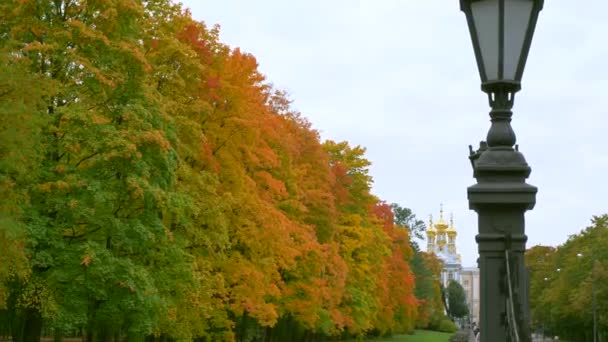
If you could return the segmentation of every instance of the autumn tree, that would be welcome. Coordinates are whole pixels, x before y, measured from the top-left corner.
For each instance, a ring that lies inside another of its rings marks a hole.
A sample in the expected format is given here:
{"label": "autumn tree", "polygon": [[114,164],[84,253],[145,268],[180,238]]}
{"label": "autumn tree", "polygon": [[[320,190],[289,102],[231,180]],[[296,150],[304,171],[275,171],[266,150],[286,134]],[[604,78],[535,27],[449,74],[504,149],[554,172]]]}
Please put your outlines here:
{"label": "autumn tree", "polygon": [[[411,331],[419,315],[421,302],[415,295],[410,237],[417,232],[412,216],[400,211],[395,214],[415,230],[411,232],[396,224],[392,209],[371,193],[372,180],[364,148],[343,142],[323,141],[307,120],[291,107],[287,94],[273,88],[259,71],[255,56],[220,43],[219,29],[194,20],[188,10],[168,0],[60,1],[34,1],[0,2],[0,251],[0,330],[15,341],[39,341],[42,333],[61,337],[82,335],[87,341],[130,340],[299,340]],[[424,263],[435,273],[435,261],[423,255]]]}
{"label": "autumn tree", "polygon": [[385,260],[382,275],[379,279],[379,286],[381,303],[375,328],[382,334],[411,332],[414,328],[417,312],[417,300],[414,294],[414,275],[409,265],[413,252],[409,243],[410,238],[407,232],[394,224],[394,218],[391,206],[380,202],[374,209],[376,216],[382,220],[384,230],[391,240],[391,253]]}
{"label": "autumn tree", "polygon": [[[164,122],[158,104],[148,96],[144,81],[150,66],[143,56],[141,17],[143,13],[142,5],[131,1],[100,2],[46,1],[3,2],[4,23],[11,28],[5,31],[3,54],[12,56],[5,63],[27,65],[29,79],[40,78],[49,85],[34,99],[39,105],[30,114],[43,122],[38,128],[42,152],[29,182],[22,185],[28,199],[20,221],[27,226],[27,249],[30,256],[31,276],[20,283],[14,292],[10,309],[19,319],[15,322],[14,339],[37,340],[44,319],[54,331],[68,333],[78,326],[85,327],[89,338],[110,336],[119,331],[129,334],[149,333],[163,304],[159,294],[173,286],[169,280],[186,260],[178,242],[167,233],[160,214],[172,198],[168,190],[172,185],[175,166],[175,152],[163,128]],[[26,331],[26,336],[19,336],[19,331]]]}

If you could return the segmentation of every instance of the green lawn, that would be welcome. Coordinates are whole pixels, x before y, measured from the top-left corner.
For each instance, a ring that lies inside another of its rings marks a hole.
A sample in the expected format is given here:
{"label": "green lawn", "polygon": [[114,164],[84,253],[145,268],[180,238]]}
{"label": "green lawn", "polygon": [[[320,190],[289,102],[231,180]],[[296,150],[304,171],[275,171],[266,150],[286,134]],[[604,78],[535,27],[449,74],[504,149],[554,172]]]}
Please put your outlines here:
{"label": "green lawn", "polygon": [[417,330],[414,334],[410,335],[401,335],[395,336],[388,338],[384,338],[369,340],[365,340],[371,342],[447,342],[452,333],[445,333],[430,331]]}

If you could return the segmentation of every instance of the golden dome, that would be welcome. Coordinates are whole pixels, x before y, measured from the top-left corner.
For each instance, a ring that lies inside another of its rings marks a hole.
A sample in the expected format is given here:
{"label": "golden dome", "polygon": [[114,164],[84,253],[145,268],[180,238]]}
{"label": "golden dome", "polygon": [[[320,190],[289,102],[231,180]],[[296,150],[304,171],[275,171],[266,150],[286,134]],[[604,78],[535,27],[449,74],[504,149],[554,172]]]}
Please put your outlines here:
{"label": "golden dome", "polygon": [[439,222],[438,221],[435,225],[435,228],[439,231],[444,231],[448,228],[448,224],[444,221],[443,216],[443,207],[441,203],[440,211],[440,215]]}
{"label": "golden dome", "polygon": [[432,232],[432,233],[436,233],[434,228],[432,227],[434,226],[433,223],[432,215],[429,215],[429,225],[427,231],[427,233]]}
{"label": "golden dome", "polygon": [[447,233],[450,235],[456,235],[457,232],[456,231],[454,225],[453,218],[453,214],[451,214],[450,217],[450,224],[448,230],[447,228]]}

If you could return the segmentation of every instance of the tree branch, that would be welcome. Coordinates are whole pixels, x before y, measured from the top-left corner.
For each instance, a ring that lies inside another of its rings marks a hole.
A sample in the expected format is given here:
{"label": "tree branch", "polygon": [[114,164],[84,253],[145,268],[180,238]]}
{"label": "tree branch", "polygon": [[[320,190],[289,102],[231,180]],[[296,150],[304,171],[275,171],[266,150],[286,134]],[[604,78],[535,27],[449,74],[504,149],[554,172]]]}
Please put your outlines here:
{"label": "tree branch", "polygon": [[99,154],[101,153],[98,151],[90,155],[86,157],[85,157],[76,163],[75,167],[77,167],[83,162],[94,157]]}

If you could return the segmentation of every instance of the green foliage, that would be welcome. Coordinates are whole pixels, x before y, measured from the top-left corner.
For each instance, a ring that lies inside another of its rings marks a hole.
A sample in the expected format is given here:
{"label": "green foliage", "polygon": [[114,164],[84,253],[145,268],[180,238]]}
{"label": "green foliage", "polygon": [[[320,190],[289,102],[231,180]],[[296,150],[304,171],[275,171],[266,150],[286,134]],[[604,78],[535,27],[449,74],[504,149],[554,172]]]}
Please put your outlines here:
{"label": "green foliage", "polygon": [[592,340],[593,320],[593,292],[596,293],[596,308],[598,315],[598,330],[601,336],[605,336],[608,326],[608,322],[603,318],[601,313],[607,311],[608,290],[606,286],[608,279],[608,254],[605,247],[608,242],[608,215],[601,215],[592,217],[591,225],[578,234],[572,236],[562,245],[557,248],[542,246],[535,246],[526,251],[526,263],[530,270],[531,311],[533,328],[543,328],[552,334],[574,341]]}
{"label": "green foliage", "polygon": [[468,315],[468,309],[465,292],[462,286],[457,282],[451,279],[448,284],[447,290],[447,296],[449,315],[453,318],[462,318]]}
{"label": "green foliage", "polygon": [[449,319],[444,319],[440,321],[440,322],[437,329],[441,332],[452,333],[458,330],[457,329],[457,328],[454,322],[453,322]]}
{"label": "green foliage", "polygon": [[416,278],[415,295],[419,302],[416,327],[426,329],[436,329],[440,321],[445,318],[442,287],[440,281],[440,274],[444,264],[434,254],[418,251],[414,249],[414,255],[410,263]]}
{"label": "green foliage", "polygon": [[[426,226],[423,220],[417,219],[415,214],[413,213],[411,209],[403,207],[396,203],[392,203],[391,207],[393,211],[395,219],[395,224],[399,226],[404,227],[409,231],[411,237],[414,237],[418,239],[424,239],[424,234]],[[416,243],[412,241],[412,243]]]}

